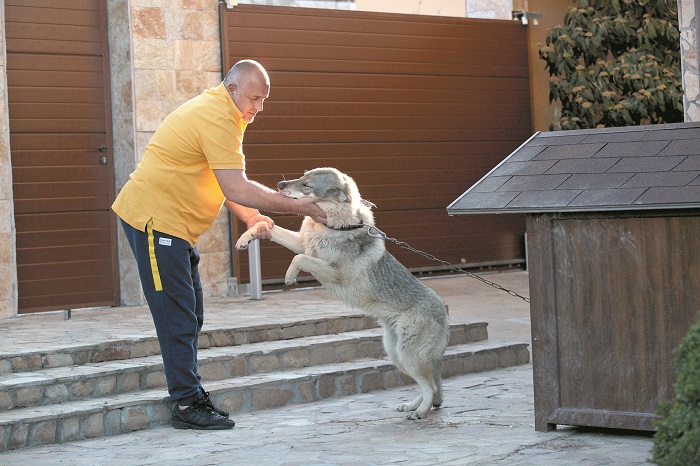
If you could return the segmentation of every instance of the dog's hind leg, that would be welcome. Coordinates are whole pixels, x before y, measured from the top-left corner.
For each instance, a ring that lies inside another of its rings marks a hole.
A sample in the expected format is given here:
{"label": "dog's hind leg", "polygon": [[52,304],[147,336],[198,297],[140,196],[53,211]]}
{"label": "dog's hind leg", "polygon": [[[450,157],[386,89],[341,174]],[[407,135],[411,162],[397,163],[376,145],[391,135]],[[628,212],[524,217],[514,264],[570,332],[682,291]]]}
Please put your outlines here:
{"label": "dog's hind leg", "polygon": [[438,393],[438,387],[433,378],[432,370],[425,366],[417,367],[417,365],[411,364],[406,366],[407,374],[413,378],[419,386],[420,390],[420,395],[410,403],[401,404],[398,408],[399,411],[409,411],[408,419],[422,419],[427,415],[433,405],[435,398],[435,394]]}

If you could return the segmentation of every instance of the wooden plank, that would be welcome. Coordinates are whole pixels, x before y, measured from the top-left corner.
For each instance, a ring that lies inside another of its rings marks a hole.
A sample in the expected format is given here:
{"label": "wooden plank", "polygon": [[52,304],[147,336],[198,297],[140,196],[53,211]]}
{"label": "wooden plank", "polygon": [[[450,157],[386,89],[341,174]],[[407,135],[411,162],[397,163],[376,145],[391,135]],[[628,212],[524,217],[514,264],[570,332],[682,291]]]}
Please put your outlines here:
{"label": "wooden plank", "polygon": [[557,311],[554,254],[552,247],[551,215],[527,215],[528,246],[528,261],[531,320],[532,346],[533,380],[536,388],[534,392],[535,420],[535,429],[539,431],[549,431],[556,428],[556,424],[550,421],[550,417],[560,406],[560,364],[557,339]]}
{"label": "wooden plank", "polygon": [[41,151],[49,149],[52,150],[85,150],[86,146],[89,150],[98,148],[102,144],[106,144],[106,139],[104,133],[63,133],[65,134],[47,132],[30,134],[18,134],[11,130],[11,148],[13,152],[17,150],[23,151],[28,150],[37,150]]}
{"label": "wooden plank", "polygon": [[107,128],[104,120],[86,119],[74,119],[51,120],[45,119],[12,119],[13,130],[19,133],[34,133],[38,134],[53,133],[75,133],[79,132],[92,133],[104,133]]}
{"label": "wooden plank", "polygon": [[52,103],[27,103],[16,101],[8,106],[11,119],[28,119],[35,118],[37,114],[41,114],[43,119],[71,119],[77,116],[83,119],[98,119],[104,115],[104,105],[102,102],[94,104],[80,102],[76,103],[62,103],[58,104]]}
{"label": "wooden plank", "polygon": [[[8,69],[8,86],[27,87],[31,87],[44,86],[50,88],[101,88],[100,84],[103,78],[103,74],[97,71],[93,72],[57,71],[17,70],[12,70]],[[59,91],[61,89],[54,89],[54,92]],[[9,63],[12,57],[8,57]]]}

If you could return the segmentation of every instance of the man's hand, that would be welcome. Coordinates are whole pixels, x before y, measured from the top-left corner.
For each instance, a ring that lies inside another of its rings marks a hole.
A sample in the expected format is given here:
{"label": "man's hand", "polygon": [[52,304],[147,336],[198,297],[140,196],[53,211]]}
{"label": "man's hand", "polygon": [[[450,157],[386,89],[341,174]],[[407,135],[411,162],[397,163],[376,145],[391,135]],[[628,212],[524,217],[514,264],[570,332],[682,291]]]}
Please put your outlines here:
{"label": "man's hand", "polygon": [[271,239],[271,235],[270,230],[274,225],[274,221],[269,217],[257,213],[249,217],[246,221],[246,227],[249,229],[255,226],[256,222],[257,223],[262,221],[267,223],[267,229],[264,225],[260,225],[254,235],[252,239]]}

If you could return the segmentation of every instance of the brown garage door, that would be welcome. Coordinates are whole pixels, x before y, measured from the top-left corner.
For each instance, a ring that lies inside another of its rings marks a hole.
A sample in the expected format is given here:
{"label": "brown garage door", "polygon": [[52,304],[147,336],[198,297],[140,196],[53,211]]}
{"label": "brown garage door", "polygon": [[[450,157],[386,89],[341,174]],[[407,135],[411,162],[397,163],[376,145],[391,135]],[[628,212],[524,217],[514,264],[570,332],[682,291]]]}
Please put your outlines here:
{"label": "brown garage door", "polygon": [[[244,143],[249,177],[272,187],[284,177],[297,177],[306,169],[331,165],[355,177],[363,196],[376,204],[376,224],[388,234],[450,262],[475,265],[523,262],[523,216],[447,216],[445,207],[531,135],[528,61],[526,29],[516,22],[245,5],[222,11],[226,69],[241,58],[257,58],[270,72],[272,89],[263,114],[247,129]],[[261,247],[263,279],[269,282],[282,278],[292,254],[267,241]],[[437,265],[423,257],[391,246],[390,250],[410,269],[424,269]],[[247,281],[247,254],[237,255],[235,275]],[[273,217],[282,226],[299,228],[299,217]]]}
{"label": "brown garage door", "polygon": [[104,0],[5,0],[5,7],[10,131],[17,252],[19,313],[116,304],[118,299],[115,266],[114,228],[109,208],[113,193],[113,182],[109,109],[108,66],[105,30],[106,21]]}

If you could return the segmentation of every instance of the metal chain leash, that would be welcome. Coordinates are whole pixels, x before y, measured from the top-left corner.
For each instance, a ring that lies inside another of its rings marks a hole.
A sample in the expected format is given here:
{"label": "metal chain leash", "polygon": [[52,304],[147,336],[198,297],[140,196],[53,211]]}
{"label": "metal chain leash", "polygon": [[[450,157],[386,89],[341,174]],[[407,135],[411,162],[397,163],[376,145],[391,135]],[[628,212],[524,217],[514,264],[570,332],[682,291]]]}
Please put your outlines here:
{"label": "metal chain leash", "polygon": [[519,298],[530,304],[530,298],[523,296],[512,290],[506,288],[496,283],[490,281],[471,272],[466,271],[446,261],[440,259],[429,253],[417,249],[404,242],[388,236],[381,230],[374,226],[368,226],[367,234],[372,237],[384,240],[389,241],[402,248],[416,253],[431,260],[435,261],[447,266],[452,270],[461,273],[478,280],[494,288],[505,292],[514,297]]}

